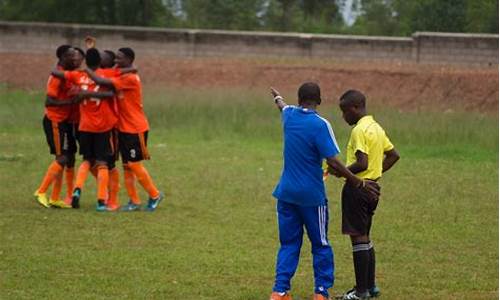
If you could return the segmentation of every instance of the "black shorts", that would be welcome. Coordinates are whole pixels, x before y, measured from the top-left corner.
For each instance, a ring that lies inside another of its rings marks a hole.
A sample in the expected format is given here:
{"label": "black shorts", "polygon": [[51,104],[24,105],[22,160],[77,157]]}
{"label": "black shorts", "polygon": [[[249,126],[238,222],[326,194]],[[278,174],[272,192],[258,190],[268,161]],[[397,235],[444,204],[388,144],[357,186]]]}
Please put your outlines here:
{"label": "black shorts", "polygon": [[113,149],[111,131],[99,133],[80,131],[79,135],[80,145],[80,153],[83,157],[84,160],[88,160],[90,161],[95,160],[104,161],[108,161],[109,157],[113,155]]}
{"label": "black shorts", "polygon": [[133,162],[150,159],[149,153],[147,149],[147,145],[148,131],[141,133],[133,134],[129,133],[119,132],[118,136],[119,138],[119,148],[123,163],[126,163],[130,161]]}
{"label": "black shorts", "polygon": [[370,198],[367,192],[355,187],[348,183],[345,183],[342,190],[342,233],[344,234],[356,236],[363,235],[369,235],[372,223],[372,218],[377,207],[379,198],[375,199]]}
{"label": "black shorts", "polygon": [[119,151],[118,134],[118,130],[114,128],[114,129],[111,130],[111,141],[112,145],[113,153],[112,155],[108,156],[107,163],[108,163],[108,167],[110,170],[114,168],[119,157]]}
{"label": "black shorts", "polygon": [[[75,138],[76,143],[79,147],[79,140],[80,132],[78,128],[79,128],[79,123],[70,123],[71,127],[72,125],[73,134]],[[76,154],[76,151],[75,152]]]}
{"label": "black shorts", "polygon": [[43,123],[43,127],[45,134],[47,143],[49,146],[51,154],[60,155],[73,155],[76,153],[77,149],[74,126],[73,124],[64,121],[62,122],[54,122],[48,119],[47,116],[44,116]]}

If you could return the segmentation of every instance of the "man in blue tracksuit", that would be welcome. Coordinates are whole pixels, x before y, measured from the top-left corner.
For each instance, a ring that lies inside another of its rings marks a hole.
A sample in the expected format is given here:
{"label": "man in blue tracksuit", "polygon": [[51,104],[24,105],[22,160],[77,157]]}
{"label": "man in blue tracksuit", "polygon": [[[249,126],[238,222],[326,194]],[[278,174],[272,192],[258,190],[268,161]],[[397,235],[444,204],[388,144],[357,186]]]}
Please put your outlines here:
{"label": "man in blue tracksuit", "polygon": [[328,240],[328,203],[323,182],[322,160],[326,159],[330,167],[334,169],[356,187],[365,189],[369,193],[376,194],[377,190],[375,186],[358,178],[349,171],[336,157],[340,152],[330,123],[316,112],[316,108],[321,102],[319,85],[311,82],[306,82],[298,89],[298,98],[299,106],[287,105],[276,89],[271,89],[276,105],[281,112],[284,135],[284,166],[280,180],[272,194],[277,200],[280,247],[277,257],[275,282],[270,300],[290,300],[290,281],[294,274],[298,265],[303,235],[305,226],[312,247],[313,263],[315,282],[314,300],[320,300],[328,299],[328,289],[333,286],[334,278],[334,269],[333,252]]}

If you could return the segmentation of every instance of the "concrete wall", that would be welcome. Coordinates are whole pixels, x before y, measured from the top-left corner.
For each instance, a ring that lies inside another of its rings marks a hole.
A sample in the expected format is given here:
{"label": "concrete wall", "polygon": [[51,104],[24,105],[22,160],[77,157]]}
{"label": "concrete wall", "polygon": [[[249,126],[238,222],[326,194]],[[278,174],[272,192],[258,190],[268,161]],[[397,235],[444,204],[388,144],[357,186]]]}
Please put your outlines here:
{"label": "concrete wall", "polygon": [[410,38],[378,37],[338,35],[326,35],[291,33],[252,32],[234,31],[171,29],[113,26],[84,25],[74,24],[8,22],[0,22],[0,53],[52,53],[58,45],[66,43],[83,47],[83,38],[88,35],[96,37],[98,41],[97,48],[114,49],[125,46],[132,47],[138,55],[185,57],[294,57],[316,58],[345,61],[410,62],[429,64],[459,64],[485,66],[498,66],[498,35],[480,34],[457,34],[417,32]]}
{"label": "concrete wall", "polygon": [[482,34],[441,33],[418,32],[413,35],[416,51],[415,58],[418,63],[435,64],[435,63],[448,64],[453,64],[457,63],[471,65],[498,65],[498,35]]}

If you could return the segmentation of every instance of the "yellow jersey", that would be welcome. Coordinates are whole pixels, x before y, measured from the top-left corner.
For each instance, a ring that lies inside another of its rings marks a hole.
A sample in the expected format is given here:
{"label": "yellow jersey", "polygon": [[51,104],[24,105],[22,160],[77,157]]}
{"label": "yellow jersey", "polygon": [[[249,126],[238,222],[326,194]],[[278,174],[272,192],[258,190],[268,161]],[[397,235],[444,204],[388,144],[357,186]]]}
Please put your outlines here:
{"label": "yellow jersey", "polygon": [[374,120],[372,116],[368,115],[361,118],[352,129],[346,152],[347,160],[347,167],[356,161],[355,153],[358,151],[365,153],[368,157],[368,169],[355,175],[364,179],[369,179],[376,180],[382,176],[384,153],[393,149],[394,147],[381,126]]}

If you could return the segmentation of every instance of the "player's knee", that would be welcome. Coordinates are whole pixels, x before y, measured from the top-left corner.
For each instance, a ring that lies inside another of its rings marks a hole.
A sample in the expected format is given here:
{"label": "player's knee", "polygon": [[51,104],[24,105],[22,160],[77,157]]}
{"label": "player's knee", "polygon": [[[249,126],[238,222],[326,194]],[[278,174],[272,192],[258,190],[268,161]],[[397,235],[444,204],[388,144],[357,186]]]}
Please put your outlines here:
{"label": "player's knee", "polygon": [[354,236],[351,236],[351,239],[352,243],[368,243],[369,241],[369,239],[367,235],[358,235]]}

